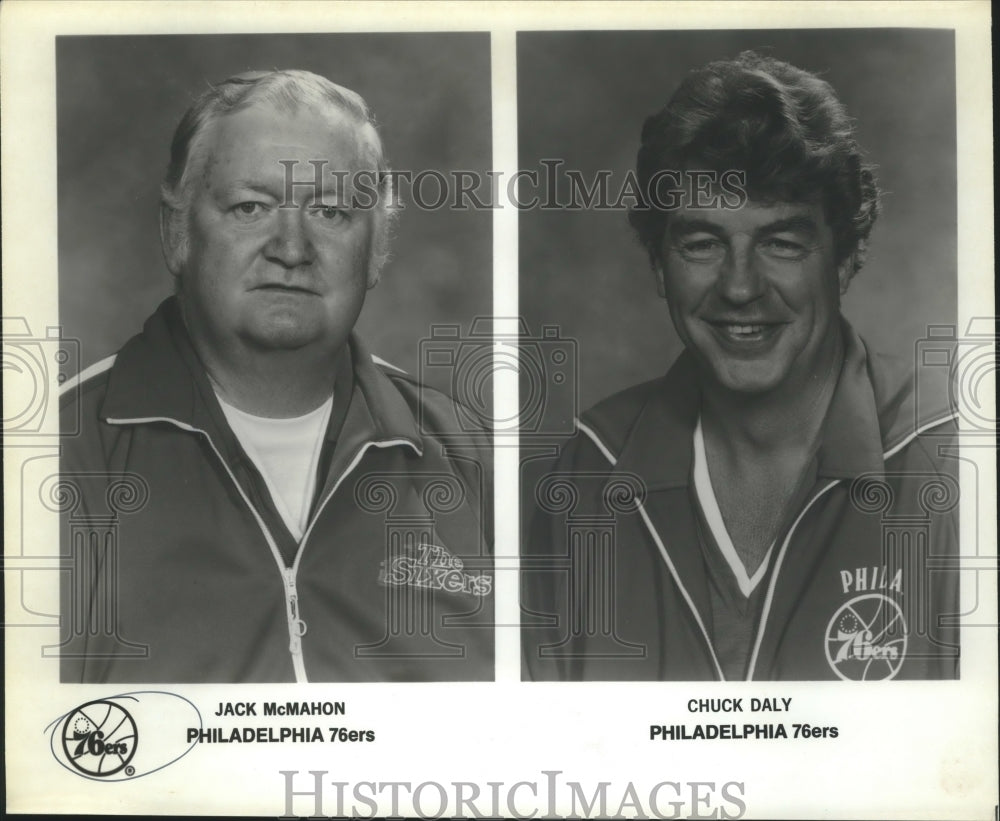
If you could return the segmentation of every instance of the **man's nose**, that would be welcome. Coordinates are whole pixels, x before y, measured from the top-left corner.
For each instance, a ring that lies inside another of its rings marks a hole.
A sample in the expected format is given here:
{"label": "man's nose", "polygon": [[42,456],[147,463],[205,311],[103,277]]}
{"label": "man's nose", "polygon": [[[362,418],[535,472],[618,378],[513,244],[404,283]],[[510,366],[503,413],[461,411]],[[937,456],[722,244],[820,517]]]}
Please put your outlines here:
{"label": "man's nose", "polygon": [[292,268],[311,264],[315,258],[315,249],[309,236],[305,220],[304,210],[297,207],[278,208],[274,230],[264,250],[266,258],[286,268]]}
{"label": "man's nose", "polygon": [[721,265],[717,282],[717,290],[724,299],[733,304],[740,305],[750,303],[762,296],[766,288],[766,282],[751,242],[738,242],[733,243]]}

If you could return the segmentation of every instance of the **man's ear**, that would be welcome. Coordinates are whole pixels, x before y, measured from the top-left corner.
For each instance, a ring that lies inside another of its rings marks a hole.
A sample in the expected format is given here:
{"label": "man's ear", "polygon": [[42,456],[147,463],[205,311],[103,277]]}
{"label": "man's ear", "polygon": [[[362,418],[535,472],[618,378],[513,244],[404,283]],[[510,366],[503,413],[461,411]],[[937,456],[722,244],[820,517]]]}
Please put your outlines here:
{"label": "man's ear", "polygon": [[840,294],[843,296],[847,291],[851,281],[857,270],[857,258],[855,253],[850,253],[842,260],[837,267],[837,275]]}
{"label": "man's ear", "polygon": [[389,221],[391,215],[378,204],[373,214],[371,237],[369,241],[368,260],[366,275],[366,286],[369,291],[379,283],[382,271],[389,258]]}
{"label": "man's ear", "polygon": [[662,260],[655,260],[653,263],[653,272],[656,279],[658,295],[662,298],[666,299],[665,278],[664,266]]}
{"label": "man's ear", "polygon": [[181,223],[183,216],[177,209],[161,200],[159,214],[159,226],[162,252],[168,269],[172,275],[176,277],[180,275],[186,256],[184,232]]}
{"label": "man's ear", "polygon": [[372,289],[380,282],[382,268],[386,260],[386,255],[381,253],[376,241],[373,238],[373,243],[369,250],[366,274],[366,287],[368,291]]}

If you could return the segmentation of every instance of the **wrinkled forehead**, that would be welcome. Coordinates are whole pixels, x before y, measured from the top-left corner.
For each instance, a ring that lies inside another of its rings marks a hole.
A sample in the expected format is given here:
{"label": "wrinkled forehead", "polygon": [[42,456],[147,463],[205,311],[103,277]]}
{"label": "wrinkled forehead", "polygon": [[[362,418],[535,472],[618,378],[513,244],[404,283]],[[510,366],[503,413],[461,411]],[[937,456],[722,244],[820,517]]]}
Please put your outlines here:
{"label": "wrinkled forehead", "polygon": [[674,236],[703,231],[719,235],[732,235],[741,234],[753,236],[765,231],[791,230],[812,235],[819,241],[829,237],[830,231],[822,206],[813,202],[775,202],[755,200],[747,200],[737,207],[727,207],[725,199],[719,198],[710,202],[687,203],[671,211],[667,224],[667,235]]}
{"label": "wrinkled forehead", "polygon": [[301,105],[292,110],[266,103],[241,108],[219,117],[207,125],[200,141],[201,168],[197,169],[201,187],[217,191],[240,187],[263,188],[278,196],[280,190],[285,196],[292,191],[298,200],[306,187],[317,183],[321,186],[312,190],[313,194],[348,194],[356,187],[360,174],[372,178],[379,168],[379,156],[372,144],[372,138],[378,139],[372,127],[352,114],[332,106]]}
{"label": "wrinkled forehead", "polygon": [[322,160],[331,163],[366,162],[370,165],[378,160],[380,144],[377,134],[370,124],[360,120],[350,112],[331,105],[299,104],[293,108],[260,102],[240,108],[217,117],[206,126],[204,136],[205,153],[222,156],[234,153],[242,149],[265,153],[272,151],[284,152],[303,161]]}

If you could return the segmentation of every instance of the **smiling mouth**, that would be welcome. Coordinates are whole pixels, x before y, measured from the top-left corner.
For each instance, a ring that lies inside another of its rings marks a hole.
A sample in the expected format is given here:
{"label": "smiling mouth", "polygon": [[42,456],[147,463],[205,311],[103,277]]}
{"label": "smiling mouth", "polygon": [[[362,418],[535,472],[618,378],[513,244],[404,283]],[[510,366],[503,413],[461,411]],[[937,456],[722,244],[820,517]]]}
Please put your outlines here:
{"label": "smiling mouth", "polygon": [[732,345],[750,346],[769,342],[780,330],[784,324],[776,322],[752,323],[738,323],[722,321],[709,321],[708,324],[723,341]]}
{"label": "smiling mouth", "polygon": [[748,336],[760,333],[765,327],[765,325],[762,324],[758,325],[725,325],[721,327],[728,333],[732,335],[743,336]]}

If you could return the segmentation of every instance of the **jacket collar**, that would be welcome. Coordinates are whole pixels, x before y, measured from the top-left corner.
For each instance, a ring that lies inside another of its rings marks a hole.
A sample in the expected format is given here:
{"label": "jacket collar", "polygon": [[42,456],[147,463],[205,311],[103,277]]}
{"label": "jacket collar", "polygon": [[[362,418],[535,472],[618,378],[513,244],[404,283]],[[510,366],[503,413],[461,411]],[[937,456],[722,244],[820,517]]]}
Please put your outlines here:
{"label": "jacket collar", "polygon": [[693,434],[697,420],[701,401],[695,359],[685,350],[651,392],[623,445],[615,470],[634,473],[643,478],[647,489],[653,491],[685,486],[689,483],[693,461]]}
{"label": "jacket collar", "polygon": [[375,363],[374,358],[364,341],[352,333],[350,343],[355,382],[354,395],[345,425],[345,429],[367,430],[369,441],[399,441],[408,443],[420,454],[423,450],[423,443],[414,413],[389,376]]}
{"label": "jacket collar", "polygon": [[[169,297],[147,321],[141,333],[127,342],[118,355],[110,373],[108,388],[100,413],[102,419],[119,423],[137,423],[162,420],[205,431],[218,427],[222,416],[207,376],[187,333],[176,297]],[[373,361],[365,344],[352,333],[349,343],[353,373],[350,404],[346,411],[342,434],[352,440],[377,443],[407,443],[420,453],[423,445],[413,413],[392,382]],[[346,384],[338,374],[337,385]]]}
{"label": "jacket collar", "polygon": [[[691,481],[693,458],[693,436],[701,404],[696,362],[690,352],[684,351],[650,393],[624,442],[615,470],[640,475],[650,491],[688,486]],[[823,426],[817,458],[818,476],[841,479],[883,470],[885,445],[882,424],[895,415],[892,410],[899,389],[885,398],[884,419],[880,421],[879,404],[875,389],[886,381],[885,373],[872,374],[871,363],[863,341],[845,319],[840,319],[845,345],[845,358]],[[887,429],[885,439],[892,438]]]}
{"label": "jacket collar", "polygon": [[817,476],[835,479],[850,479],[866,473],[881,472],[884,468],[882,428],[880,422],[878,404],[871,374],[869,358],[863,341],[850,325],[842,318],[842,332],[845,348],[844,360],[835,390],[821,432],[817,470]]}

